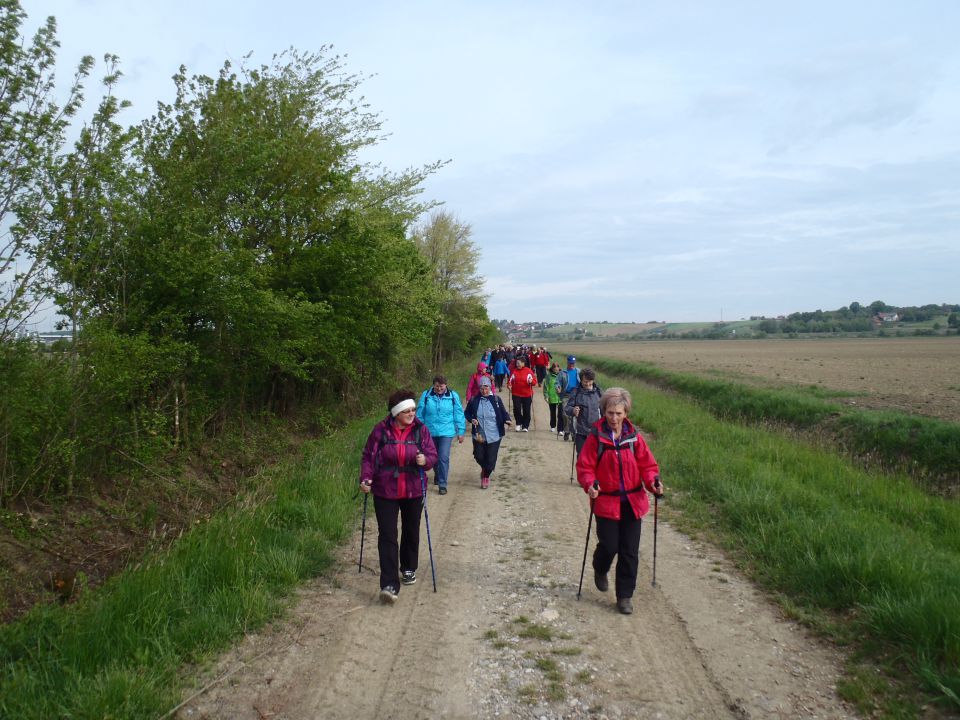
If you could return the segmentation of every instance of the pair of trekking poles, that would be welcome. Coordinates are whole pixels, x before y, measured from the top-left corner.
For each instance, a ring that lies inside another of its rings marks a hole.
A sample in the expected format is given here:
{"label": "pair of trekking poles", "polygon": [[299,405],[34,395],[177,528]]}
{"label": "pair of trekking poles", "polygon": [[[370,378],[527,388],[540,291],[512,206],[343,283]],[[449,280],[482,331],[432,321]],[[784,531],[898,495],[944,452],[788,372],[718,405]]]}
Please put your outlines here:
{"label": "pair of trekking poles", "polygon": [[[654,532],[653,549],[652,572],[652,586],[656,587],[656,572],[658,517],[658,502],[662,494],[654,493]],[[593,510],[595,499],[590,499],[590,511],[582,566],[580,580],[578,587],[577,599],[579,600],[581,596],[583,579],[585,571],[585,566],[588,548],[589,546],[592,521],[594,514]],[[574,463],[576,455],[576,431],[577,425],[575,416],[571,416],[574,440],[571,461],[571,467],[570,482],[574,483]],[[595,482],[593,486],[599,490],[599,483]]]}
{"label": "pair of trekking poles", "polygon": [[[653,553],[652,576],[652,586],[656,587],[656,568],[657,546],[658,508],[658,501],[662,494],[654,494],[654,530]],[[588,521],[588,525],[582,566],[580,579],[578,587],[577,599],[579,600],[581,596],[583,579],[585,571],[585,567],[590,538],[593,515],[593,509],[594,499],[590,500],[590,516]],[[599,484],[595,482],[594,487],[599,489]]]}
{"label": "pair of trekking poles", "polygon": [[[433,554],[428,511],[427,510],[427,486],[425,473],[422,468],[419,471],[421,481],[422,497],[422,506],[425,520],[431,569],[433,586],[433,591],[437,593],[435,566]],[[365,537],[365,525],[367,510],[367,502],[369,497],[369,493],[364,493],[364,499],[362,517],[361,542],[358,564],[358,574],[362,572],[362,561]]]}

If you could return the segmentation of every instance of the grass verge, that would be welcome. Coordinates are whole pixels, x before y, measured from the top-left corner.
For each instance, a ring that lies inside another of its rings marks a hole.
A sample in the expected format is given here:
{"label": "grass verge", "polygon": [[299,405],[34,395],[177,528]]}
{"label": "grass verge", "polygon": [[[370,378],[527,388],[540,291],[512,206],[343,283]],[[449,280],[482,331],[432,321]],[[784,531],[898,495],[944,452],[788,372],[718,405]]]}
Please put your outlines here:
{"label": "grass verge", "polygon": [[604,378],[603,387],[624,383],[634,394],[633,420],[655,436],[653,447],[670,492],[669,502],[682,511],[677,520],[686,529],[707,529],[753,579],[836,640],[850,643],[877,663],[909,671],[917,687],[943,707],[960,708],[960,504],[922,491],[906,476],[866,472],[840,456],[799,443],[771,430],[720,421],[697,403],[619,378]]}
{"label": "grass verge", "polygon": [[120,574],[73,605],[38,607],[16,622],[0,629],[0,716],[27,720],[57,717],[86,718],[157,718],[179,702],[182,685],[180,666],[207,657],[247,631],[260,627],[283,610],[288,596],[298,583],[321,572],[330,562],[332,548],[352,531],[356,508],[356,460],[370,427],[369,420],[358,421],[326,441],[307,443],[301,461],[282,464],[261,476],[262,487],[241,506],[221,514],[185,534],[170,550]]}
{"label": "grass verge", "polygon": [[895,412],[875,412],[843,406],[804,388],[788,389],[755,388],[743,384],[664,370],[647,363],[581,356],[581,360],[600,371],[624,378],[637,378],[691,397],[720,419],[734,419],[757,423],[784,425],[830,437],[842,449],[860,458],[868,459],[875,465],[903,470],[929,489],[947,495],[960,493],[960,424]]}
{"label": "grass verge", "polygon": [[[120,573],[70,606],[38,606],[15,622],[0,627],[0,717],[25,720],[57,718],[130,720],[163,716],[178,704],[192,674],[183,670],[211,657],[241,636],[282,615],[295,587],[329,567],[334,546],[348,538],[358,523],[360,501],[356,486],[359,457],[372,425],[386,413],[381,408],[324,439],[305,443],[300,458],[276,465],[257,476],[258,487],[231,508],[194,527],[169,548]],[[465,386],[466,370],[460,367],[450,380]]]}

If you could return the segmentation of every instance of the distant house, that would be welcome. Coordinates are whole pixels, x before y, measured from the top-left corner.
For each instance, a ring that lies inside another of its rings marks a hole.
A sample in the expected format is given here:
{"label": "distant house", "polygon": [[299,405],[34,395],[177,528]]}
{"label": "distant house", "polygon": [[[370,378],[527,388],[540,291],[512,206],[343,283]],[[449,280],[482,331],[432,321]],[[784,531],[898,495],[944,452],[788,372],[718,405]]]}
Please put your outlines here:
{"label": "distant house", "polygon": [[884,323],[898,322],[900,318],[897,312],[877,312],[876,318],[879,322]]}

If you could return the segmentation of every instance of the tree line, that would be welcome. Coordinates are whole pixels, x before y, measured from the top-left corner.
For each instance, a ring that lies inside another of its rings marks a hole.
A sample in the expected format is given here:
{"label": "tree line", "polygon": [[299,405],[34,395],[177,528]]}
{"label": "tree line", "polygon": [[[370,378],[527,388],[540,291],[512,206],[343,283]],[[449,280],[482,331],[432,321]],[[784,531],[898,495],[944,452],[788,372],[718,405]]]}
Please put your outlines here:
{"label": "tree line", "polygon": [[[191,444],[252,413],[288,414],[308,404],[330,404],[405,369],[434,365],[492,339],[497,333],[487,316],[470,226],[421,197],[423,181],[443,163],[394,172],[360,161],[361,151],[382,139],[380,119],[356,96],[360,82],[327,47],[311,54],[290,49],[259,66],[226,63],[216,77],[189,74],[183,65],[174,77],[175,99],[138,125],[123,124],[124,102],[115,95],[122,74],[117,56],[105,55],[101,97],[87,120],[78,121],[94,61],[84,57],[75,71],[64,101],[56,98],[56,21],[50,17],[29,40],[20,34],[26,15],[17,0],[0,0],[0,371],[5,388],[0,401],[0,503],[22,496],[67,496],[89,478],[107,476]],[[23,333],[41,310],[54,306],[71,339],[46,350]]]}
{"label": "tree line", "polygon": [[855,332],[872,332],[875,328],[875,321],[880,313],[896,314],[899,322],[926,322],[947,315],[949,327],[954,327],[960,306],[955,304],[928,304],[921,306],[908,306],[900,307],[889,305],[880,299],[867,305],[855,301],[848,305],[835,310],[825,311],[821,310],[792,313],[785,318],[761,318],[756,330],[769,334]]}

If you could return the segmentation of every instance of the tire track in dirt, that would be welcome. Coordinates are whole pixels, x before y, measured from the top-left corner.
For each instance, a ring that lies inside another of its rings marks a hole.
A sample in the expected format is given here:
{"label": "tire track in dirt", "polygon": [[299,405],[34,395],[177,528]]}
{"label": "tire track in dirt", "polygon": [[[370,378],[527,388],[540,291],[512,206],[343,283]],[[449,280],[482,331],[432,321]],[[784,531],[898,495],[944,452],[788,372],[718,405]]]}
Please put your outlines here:
{"label": "tire track in dirt", "polygon": [[428,507],[439,592],[433,593],[424,527],[417,584],[402,588],[397,605],[379,605],[375,518],[369,512],[363,573],[355,571],[360,537],[340,551],[338,569],[301,590],[288,620],[247,639],[223,657],[198,685],[227,672],[230,676],[186,704],[177,717],[270,720],[310,718],[707,718],[852,717],[833,693],[841,658],[810,640],[799,626],[787,622],[727,564],[718,551],[677,534],[660,518],[657,588],[650,585],[652,522],[644,523],[634,615],[617,614],[612,591],[601,593],[594,588],[588,563],[581,600],[576,599],[588,519],[588,498],[570,479],[572,443],[559,441],[546,428],[547,408],[539,396],[533,404],[540,427],[528,433],[507,433],[489,490],[481,490],[469,443],[453,446],[449,495],[439,496],[431,484]]}

